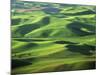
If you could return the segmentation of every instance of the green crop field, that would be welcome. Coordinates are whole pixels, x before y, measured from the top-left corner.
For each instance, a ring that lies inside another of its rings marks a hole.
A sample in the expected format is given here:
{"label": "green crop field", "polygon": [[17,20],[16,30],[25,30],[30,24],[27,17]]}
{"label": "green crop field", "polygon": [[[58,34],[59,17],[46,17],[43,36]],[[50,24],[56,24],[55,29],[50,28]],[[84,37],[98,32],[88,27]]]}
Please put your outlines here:
{"label": "green crop field", "polygon": [[93,69],[97,68],[95,66],[96,59],[95,61],[96,49],[96,11],[95,13],[96,7],[94,6],[83,5],[63,4],[52,3],[32,2],[22,1],[16,0],[12,0],[11,7],[11,14],[12,12],[11,19],[11,23],[12,43],[12,51],[11,49],[12,55],[11,54],[12,60],[12,74],[34,73],[49,72],[65,71],[82,70],[86,70]]}

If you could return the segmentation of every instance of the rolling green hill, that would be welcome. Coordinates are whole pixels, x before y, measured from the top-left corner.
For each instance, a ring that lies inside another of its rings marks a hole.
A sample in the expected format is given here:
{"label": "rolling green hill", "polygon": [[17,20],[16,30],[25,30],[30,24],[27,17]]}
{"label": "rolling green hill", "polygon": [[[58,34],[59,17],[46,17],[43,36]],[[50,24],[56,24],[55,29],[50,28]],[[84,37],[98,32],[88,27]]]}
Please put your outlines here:
{"label": "rolling green hill", "polygon": [[46,72],[65,71],[80,70],[95,69],[95,65],[96,59],[95,61],[96,41],[95,35],[96,33],[96,23],[95,19],[96,15],[95,10],[95,6],[75,5],[67,4],[47,3],[35,2],[15,1],[12,0],[12,18],[11,16],[12,23],[11,27],[12,37],[12,72],[13,74],[26,73],[31,73]]}

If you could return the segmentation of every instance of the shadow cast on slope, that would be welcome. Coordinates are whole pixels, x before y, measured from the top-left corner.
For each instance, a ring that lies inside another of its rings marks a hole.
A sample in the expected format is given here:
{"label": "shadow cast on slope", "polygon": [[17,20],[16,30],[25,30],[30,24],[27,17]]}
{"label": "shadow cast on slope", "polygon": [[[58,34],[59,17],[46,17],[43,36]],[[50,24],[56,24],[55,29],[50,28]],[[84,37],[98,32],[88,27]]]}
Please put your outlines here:
{"label": "shadow cast on slope", "polygon": [[67,50],[71,51],[72,52],[80,53],[84,55],[92,55],[96,48],[97,47],[89,45],[83,44],[85,45],[68,45],[66,46]]}
{"label": "shadow cast on slope", "polygon": [[21,60],[19,59],[12,59],[12,63],[11,68],[14,69],[12,68],[22,67],[27,65],[31,65],[32,63],[26,60],[22,59]]}
{"label": "shadow cast on slope", "polygon": [[96,14],[96,13],[90,10],[87,10],[85,11],[73,13],[63,13],[64,15],[69,16],[82,15],[92,14]]}
{"label": "shadow cast on slope", "polygon": [[16,18],[18,19],[11,19],[11,24],[13,25],[17,25],[21,22],[21,18]]}
{"label": "shadow cast on slope", "polygon": [[[75,22],[71,23],[65,27],[69,28],[69,29],[74,33],[80,36],[89,35],[95,34],[95,26],[91,25],[78,22]],[[82,28],[84,29],[86,30],[82,30]]]}
{"label": "shadow cast on slope", "polygon": [[56,41],[53,43],[62,44],[78,44],[73,42],[68,41]]}

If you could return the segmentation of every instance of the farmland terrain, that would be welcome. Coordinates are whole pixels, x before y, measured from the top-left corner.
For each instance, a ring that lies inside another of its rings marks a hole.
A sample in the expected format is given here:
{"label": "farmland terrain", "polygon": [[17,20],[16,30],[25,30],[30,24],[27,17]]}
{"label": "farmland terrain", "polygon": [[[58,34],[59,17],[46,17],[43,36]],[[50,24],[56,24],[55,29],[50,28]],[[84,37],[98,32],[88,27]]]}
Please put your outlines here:
{"label": "farmland terrain", "polygon": [[95,32],[96,26],[96,18],[95,6],[77,5],[66,4],[48,3],[36,2],[18,1],[12,0],[12,5],[11,3],[12,8],[11,13],[12,11],[11,23],[12,43],[12,73],[15,74],[30,73],[49,72],[63,71],[82,70],[95,69],[95,65],[96,59],[95,61],[96,49],[96,37],[95,39],[96,30]]}

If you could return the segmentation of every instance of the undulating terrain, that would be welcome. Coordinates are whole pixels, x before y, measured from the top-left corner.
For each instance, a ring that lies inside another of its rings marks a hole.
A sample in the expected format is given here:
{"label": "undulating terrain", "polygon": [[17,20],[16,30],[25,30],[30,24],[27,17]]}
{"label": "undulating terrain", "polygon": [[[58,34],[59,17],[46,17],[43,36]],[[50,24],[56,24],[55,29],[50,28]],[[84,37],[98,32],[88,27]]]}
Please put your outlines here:
{"label": "undulating terrain", "polygon": [[95,28],[96,30],[96,25],[95,16],[96,18],[95,6],[78,5],[66,4],[49,3],[33,2],[29,2],[12,0],[12,2],[11,6],[12,6],[11,10],[12,14],[11,19],[12,23],[11,27],[12,37],[12,73],[14,74],[27,73],[49,72],[61,71],[65,71],[82,70],[95,69],[95,62],[96,40],[95,35],[96,33]]}

